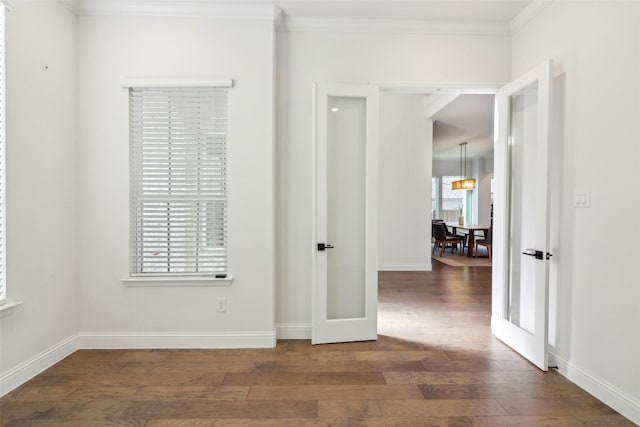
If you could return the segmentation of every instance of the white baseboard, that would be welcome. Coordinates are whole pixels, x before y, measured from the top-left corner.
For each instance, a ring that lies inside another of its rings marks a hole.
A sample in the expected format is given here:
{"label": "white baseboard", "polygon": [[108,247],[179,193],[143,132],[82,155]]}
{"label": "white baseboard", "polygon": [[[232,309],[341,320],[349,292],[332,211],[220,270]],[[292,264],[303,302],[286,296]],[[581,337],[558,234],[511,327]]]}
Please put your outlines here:
{"label": "white baseboard", "polygon": [[0,375],[0,397],[8,393],[76,351],[82,349],[139,349],[162,348],[189,348],[212,349],[243,348],[273,348],[276,344],[276,336],[275,332],[218,333],[77,333]]}
{"label": "white baseboard", "polygon": [[636,424],[640,425],[640,401],[606,382],[587,370],[553,353],[549,353],[549,364],[552,366],[556,365],[560,373],[579,386]]}
{"label": "white baseboard", "polygon": [[133,333],[129,332],[125,333],[116,332],[110,333],[88,333],[84,332],[78,334],[79,348],[84,349],[147,349],[152,348],[157,349],[180,348],[215,349],[248,348],[273,348],[276,344],[276,337],[275,332],[243,332],[237,333],[233,332],[207,333],[153,333],[143,332]]}
{"label": "white baseboard", "polygon": [[74,334],[68,338],[58,343],[46,350],[18,365],[6,372],[0,375],[0,396],[3,396],[65,358],[74,352],[78,349],[78,344],[77,335]]}
{"label": "white baseboard", "polygon": [[276,324],[277,338],[280,339],[290,339],[311,340],[311,324]]}
{"label": "white baseboard", "polygon": [[432,271],[432,267],[431,263],[404,264],[382,263],[378,266],[378,271]]}

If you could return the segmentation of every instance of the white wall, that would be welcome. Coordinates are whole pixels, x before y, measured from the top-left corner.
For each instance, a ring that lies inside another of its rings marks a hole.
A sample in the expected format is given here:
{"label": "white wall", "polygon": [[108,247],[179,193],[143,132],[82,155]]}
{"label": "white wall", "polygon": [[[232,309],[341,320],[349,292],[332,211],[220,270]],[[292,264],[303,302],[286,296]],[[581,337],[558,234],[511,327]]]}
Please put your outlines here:
{"label": "white wall", "polygon": [[477,223],[489,225],[491,222],[491,181],[494,175],[493,172],[493,155],[488,155],[478,159],[477,178],[477,187],[478,219]]}
{"label": "white wall", "polygon": [[[275,346],[274,306],[274,113],[274,32],[272,11],[270,19],[218,19],[210,17],[162,17],[78,16],[79,233],[80,329],[87,345],[108,346],[176,347]],[[235,279],[230,287],[125,287],[119,280],[128,275],[129,214],[128,151],[128,92],[121,87],[126,78],[167,79],[208,79],[229,76],[236,82],[229,94],[228,167],[229,191],[229,272]],[[227,313],[216,313],[217,297],[227,297]]]}
{"label": "white wall", "polygon": [[433,171],[433,176],[456,176],[460,175],[460,159],[453,160],[449,159],[442,159],[434,158],[432,163]]}
{"label": "white wall", "polygon": [[431,271],[430,247],[431,239],[431,160],[433,129],[433,122],[425,117],[425,95],[382,92],[380,97],[379,196],[379,271]]}
{"label": "white wall", "polygon": [[508,81],[510,58],[510,38],[506,36],[420,35],[301,31],[278,34],[277,57],[278,77],[277,141],[276,204],[277,244],[276,259],[277,295],[277,324],[280,337],[310,337],[311,305],[311,265],[313,245],[311,238],[311,196],[312,86],[313,82],[363,83],[376,82],[410,82],[472,84]]}
{"label": "white wall", "polygon": [[488,156],[476,157],[469,161],[470,173],[472,177],[476,179],[476,189],[471,192],[473,216],[470,222],[485,225],[490,225],[491,203],[491,180],[493,177],[493,156],[487,155]]}
{"label": "white wall", "polygon": [[33,359],[46,350],[73,335],[77,330],[76,226],[77,222],[76,187],[76,146],[75,35],[74,16],[63,7],[55,3],[37,4],[20,1],[6,17],[7,110],[7,282],[9,299],[23,302],[11,312],[0,319],[0,376],[4,392],[18,384],[24,363]]}
{"label": "white wall", "polygon": [[[640,424],[640,334],[638,327],[640,320],[636,241],[640,234],[633,226],[625,227],[612,213],[623,211],[634,223],[634,214],[640,211],[640,203],[635,190],[620,184],[634,178],[640,153],[639,136],[640,88],[640,4],[636,2],[604,2],[553,2],[513,38],[513,75],[517,76],[548,58],[554,60],[556,97],[553,111],[552,172],[550,179],[552,191],[552,249],[554,253],[551,273],[552,321],[551,335],[555,360],[566,375],[635,422]],[[573,194],[578,188],[591,191],[591,208],[573,208]]]}

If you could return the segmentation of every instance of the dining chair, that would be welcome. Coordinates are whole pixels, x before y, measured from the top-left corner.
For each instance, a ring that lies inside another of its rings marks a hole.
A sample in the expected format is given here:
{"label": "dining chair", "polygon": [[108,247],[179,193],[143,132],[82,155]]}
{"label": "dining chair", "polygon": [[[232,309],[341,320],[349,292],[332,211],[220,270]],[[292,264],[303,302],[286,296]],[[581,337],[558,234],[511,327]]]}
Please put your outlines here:
{"label": "dining chair", "polygon": [[488,254],[490,262],[492,262],[492,227],[490,227],[487,231],[485,235],[484,239],[480,239],[475,241],[475,256],[477,259],[478,255],[478,246],[485,246],[487,249]]}
{"label": "dining chair", "polygon": [[468,246],[468,234],[463,233],[461,234],[455,233],[449,230],[449,227],[443,222],[445,221],[441,221],[445,226],[446,234],[448,237],[452,237],[461,238],[463,239],[461,247],[463,251],[465,246]]}
{"label": "dining chair", "polygon": [[443,223],[432,223],[432,235],[434,239],[434,245],[432,251],[433,254],[439,246],[441,249],[440,256],[442,256],[447,246],[451,247],[453,254],[454,247],[455,249],[459,243],[461,245],[460,252],[460,256],[464,255],[463,254],[462,245],[464,245],[464,237],[455,235],[453,236],[447,236],[447,226]]}

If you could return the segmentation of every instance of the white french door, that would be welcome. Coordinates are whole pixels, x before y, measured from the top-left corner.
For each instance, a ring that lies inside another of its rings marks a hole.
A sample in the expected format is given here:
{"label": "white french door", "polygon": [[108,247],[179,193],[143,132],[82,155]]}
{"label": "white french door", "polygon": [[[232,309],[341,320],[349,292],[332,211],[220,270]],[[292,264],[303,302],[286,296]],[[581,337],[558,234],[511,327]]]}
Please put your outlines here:
{"label": "white french door", "polygon": [[377,252],[378,144],[378,88],[370,85],[315,84],[314,142],[313,229],[312,344],[373,340],[377,339]]}
{"label": "white french door", "polygon": [[548,370],[548,294],[549,222],[547,174],[551,86],[551,61],[543,64],[500,89],[497,94],[497,136],[495,146],[495,170],[493,258],[492,332],[501,340],[543,370]]}

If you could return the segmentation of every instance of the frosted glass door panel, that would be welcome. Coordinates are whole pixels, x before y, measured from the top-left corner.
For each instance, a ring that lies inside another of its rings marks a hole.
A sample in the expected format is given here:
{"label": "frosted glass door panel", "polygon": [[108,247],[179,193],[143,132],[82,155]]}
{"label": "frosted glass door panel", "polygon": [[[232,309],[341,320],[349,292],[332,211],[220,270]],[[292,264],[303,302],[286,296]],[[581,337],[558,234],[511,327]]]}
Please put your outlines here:
{"label": "frosted glass door panel", "polygon": [[509,193],[509,240],[508,307],[506,306],[507,320],[531,334],[535,334],[535,310],[536,258],[522,254],[527,249],[536,250],[536,228],[530,225],[535,223],[537,193],[536,188],[538,174],[536,161],[537,157],[538,87],[534,84],[511,96],[511,121],[509,137],[509,155],[511,179]]}
{"label": "frosted glass door panel", "polygon": [[327,108],[327,241],[334,247],[327,252],[327,320],[365,318],[366,286],[365,264],[366,208],[366,118],[366,99],[334,96],[328,96]]}

